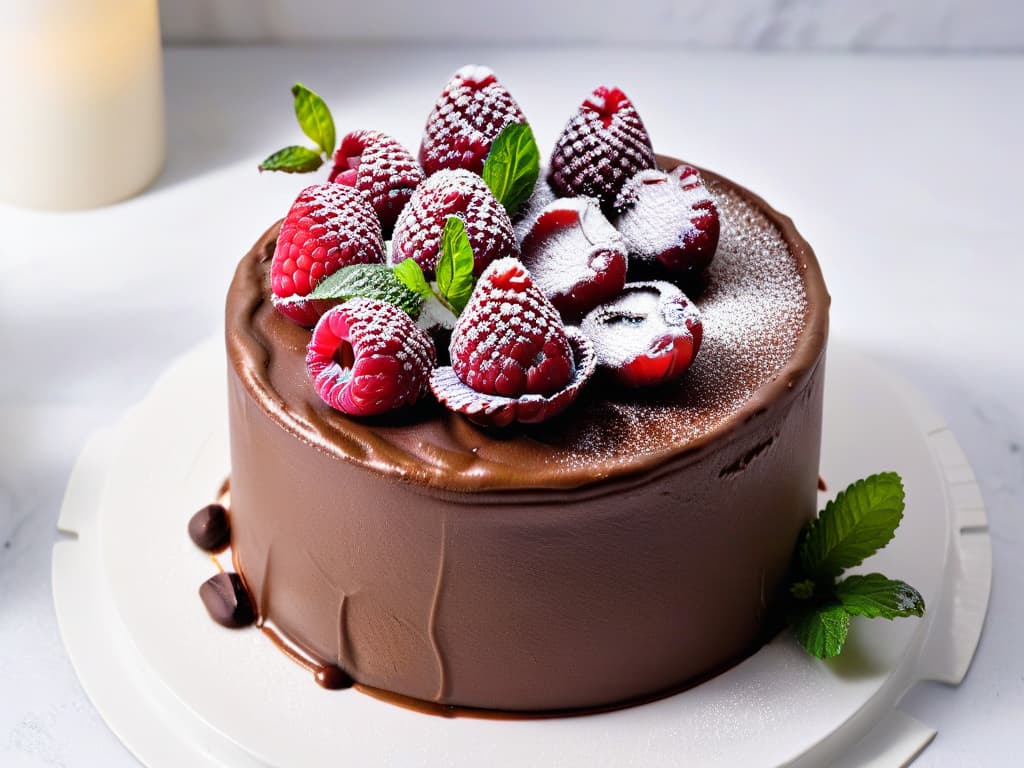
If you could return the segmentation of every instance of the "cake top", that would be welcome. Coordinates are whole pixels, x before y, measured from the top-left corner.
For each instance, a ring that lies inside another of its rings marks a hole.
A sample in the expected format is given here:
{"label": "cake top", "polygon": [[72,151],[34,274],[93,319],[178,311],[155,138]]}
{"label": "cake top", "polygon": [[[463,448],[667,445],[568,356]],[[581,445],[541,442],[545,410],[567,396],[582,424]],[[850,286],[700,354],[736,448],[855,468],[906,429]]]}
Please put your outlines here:
{"label": "cake top", "polygon": [[381,131],[361,129],[345,134],[336,153],[334,121],[322,99],[299,84],[295,85],[296,116],[318,148],[289,147],[267,158],[262,169],[314,171],[333,154],[334,166],[326,182],[307,187],[239,269],[229,302],[229,344],[234,362],[260,403],[287,428],[325,451],[407,481],[453,492],[577,487],[658,469],[763,412],[817,365],[823,348],[828,300],[813,255],[787,220],[745,189],[675,159],[656,156],[640,113],[619,88],[600,86],[580,102],[551,150],[546,171],[527,119],[495,73],[480,66],[456,71],[428,117],[419,159]]}
{"label": "cake top", "polygon": [[717,253],[705,276],[705,285],[695,299],[704,323],[702,349],[676,387],[642,396],[593,382],[583,389],[577,402],[559,417],[541,424],[498,429],[481,428],[426,398],[410,409],[371,419],[352,418],[327,406],[309,385],[304,362],[310,333],[276,312],[268,298],[269,265],[273,255],[278,227],[272,228],[241,263],[229,296],[228,335],[230,356],[251,390],[282,424],[322,450],[405,481],[447,491],[474,491],[581,487],[612,478],[624,478],[656,469],[672,457],[681,457],[755,413],[768,400],[785,395],[788,383],[809,375],[817,363],[824,337],[828,301],[813,254],[788,222],[746,191],[705,171],[708,187],[721,213],[722,227]]}

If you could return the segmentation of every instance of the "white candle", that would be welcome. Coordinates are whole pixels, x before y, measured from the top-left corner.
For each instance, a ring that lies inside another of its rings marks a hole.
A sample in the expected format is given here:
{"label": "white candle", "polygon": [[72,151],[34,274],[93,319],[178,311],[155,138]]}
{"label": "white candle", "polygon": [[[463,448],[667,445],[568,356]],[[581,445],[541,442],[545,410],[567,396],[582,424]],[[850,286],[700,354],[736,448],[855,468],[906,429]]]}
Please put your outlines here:
{"label": "white candle", "polygon": [[154,179],[163,165],[165,150],[162,68],[157,0],[18,0],[4,4],[4,17],[0,25],[0,150],[5,158],[0,166],[0,201],[46,209],[74,209],[105,205],[138,193]]}

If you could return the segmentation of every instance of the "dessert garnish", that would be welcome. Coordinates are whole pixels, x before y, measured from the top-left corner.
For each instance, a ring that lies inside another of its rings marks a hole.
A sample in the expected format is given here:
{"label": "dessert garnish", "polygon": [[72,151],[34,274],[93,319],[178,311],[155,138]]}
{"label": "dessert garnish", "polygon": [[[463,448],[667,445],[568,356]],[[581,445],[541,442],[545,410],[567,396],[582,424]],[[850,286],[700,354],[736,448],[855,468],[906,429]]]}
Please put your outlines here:
{"label": "dessert garnish", "polygon": [[668,173],[652,169],[641,171],[626,182],[616,199],[615,208],[620,212],[615,222],[634,262],[646,267],[655,266],[663,273],[673,276],[695,275],[709,265],[717,248],[720,230],[717,208],[698,171],[688,165],[680,165]]}
{"label": "dessert garnish", "polygon": [[343,137],[334,159],[335,164],[327,180],[354,187],[365,194],[380,220],[383,235],[385,239],[390,237],[399,214],[412,195],[414,190],[425,178],[423,171],[412,154],[393,138],[377,130],[356,130]]}
{"label": "dessert garnish", "polygon": [[318,395],[333,408],[354,416],[373,416],[414,403],[427,388],[428,378],[436,360],[433,342],[426,332],[418,328],[406,312],[383,301],[364,298],[355,298],[327,311],[320,319],[313,331],[306,354],[306,368]]}
{"label": "dessert garnish", "polygon": [[252,624],[257,618],[249,595],[239,574],[232,572],[220,572],[200,585],[199,595],[211,618],[219,624],[229,628],[240,628]]}
{"label": "dessert garnish", "polygon": [[597,366],[592,343],[575,329],[565,327],[556,310],[533,283],[526,268],[516,259],[506,258],[492,263],[480,278],[453,331],[450,349],[452,366],[437,368],[431,376],[430,387],[440,402],[480,425],[506,426],[514,422],[536,423],[554,416],[570,404]]}
{"label": "dessert garnish", "polygon": [[691,364],[700,347],[703,331],[699,311],[678,287],[666,282],[628,283],[619,295],[590,312],[581,322],[581,330],[593,341],[600,369],[619,385],[627,387],[654,387],[679,378]]}
{"label": "dessert garnish", "polygon": [[278,311],[301,325],[312,326],[328,305],[309,301],[309,295],[320,281],[343,267],[359,263],[384,263],[385,249],[377,216],[364,195],[352,187],[333,183],[322,183],[309,186],[300,193],[282,223],[271,265],[271,283],[273,304]]}
{"label": "dessert garnish", "polygon": [[522,243],[522,261],[529,270],[537,286],[567,321],[577,320],[594,307],[618,294],[626,283],[627,253],[622,237],[605,217],[596,199],[577,197],[556,200],[545,207],[537,217]]}
{"label": "dessert garnish", "polygon": [[508,124],[499,134],[492,144],[481,173],[482,177],[498,201],[502,203],[510,217],[515,215],[522,205],[533,195],[539,175],[540,163],[539,151],[530,126],[524,122]]}
{"label": "dessert garnish", "polygon": [[586,196],[597,198],[606,210],[610,210],[625,182],[641,170],[656,168],[656,162],[651,140],[638,113],[629,99],[619,88],[600,86],[589,95],[568,122],[558,139],[551,156],[548,179],[555,192],[563,197]]}
{"label": "dessert garnish", "polygon": [[426,275],[433,277],[440,249],[442,232],[449,217],[458,216],[463,221],[475,259],[474,271],[478,275],[494,260],[508,256],[519,256],[519,250],[510,219],[505,209],[479,175],[463,169],[439,171],[430,176],[415,191],[396,222],[392,244],[391,260],[394,265],[406,259],[414,259]]}
{"label": "dessert garnish", "polygon": [[319,95],[300,83],[295,83],[292,89],[295,115],[302,131],[317,145],[315,149],[297,145],[288,146],[271,154],[259,166],[260,171],[266,170],[293,173],[303,173],[317,170],[334,151],[336,133],[333,118],[325,102]]}
{"label": "dessert garnish", "polygon": [[851,616],[893,619],[898,617],[923,616],[925,601],[918,591],[905,582],[891,579],[879,573],[851,575],[839,581],[838,577],[847,569],[857,566],[891,541],[902,518],[906,500],[901,477],[893,472],[885,472],[857,481],[836,496],[802,532],[797,546],[789,592],[788,617],[796,638],[810,655],[823,659],[833,657],[841,653],[848,634]]}
{"label": "dessert garnish", "polygon": [[227,547],[230,541],[230,525],[224,505],[214,503],[206,506],[195,513],[190,519],[188,526],[188,532],[191,539],[196,546],[208,552],[217,552]]}
{"label": "dessert garnish", "polygon": [[499,81],[492,70],[485,66],[467,65],[456,72],[444,88],[428,118],[419,153],[420,163],[428,176],[444,169],[463,169],[480,175],[492,143],[502,130],[510,123],[525,123],[526,119],[516,101]]}

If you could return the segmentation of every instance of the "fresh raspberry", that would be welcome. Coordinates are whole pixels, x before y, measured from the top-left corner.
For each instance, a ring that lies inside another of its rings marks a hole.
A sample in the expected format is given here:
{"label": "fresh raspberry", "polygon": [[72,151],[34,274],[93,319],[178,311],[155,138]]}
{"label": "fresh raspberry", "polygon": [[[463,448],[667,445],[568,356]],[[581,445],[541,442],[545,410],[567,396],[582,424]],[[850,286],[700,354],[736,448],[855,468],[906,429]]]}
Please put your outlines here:
{"label": "fresh raspberry", "polygon": [[643,170],[625,184],[615,205],[621,212],[615,223],[625,241],[631,258],[643,266],[659,266],[674,276],[696,275],[710,264],[718,245],[720,226],[717,208],[698,171],[690,166],[680,165],[668,173],[657,170]]}
{"label": "fresh raspberry", "polygon": [[458,70],[442,91],[427,121],[419,155],[420,162],[428,176],[442,169],[464,168],[477,174],[481,172],[492,142],[508,123],[527,123],[526,119],[519,106],[488,67],[469,65]]}
{"label": "fresh raspberry", "polygon": [[655,168],[656,162],[651,141],[639,115],[627,96],[619,89],[599,86],[583,103],[575,115],[570,119],[556,143],[549,166],[549,181],[555,192],[564,197],[586,196],[598,198],[605,209],[609,210],[624,183],[642,169]]}
{"label": "fresh raspberry", "polygon": [[677,379],[688,369],[698,351],[702,340],[702,326],[699,312],[679,288],[667,282],[628,283],[620,295],[590,312],[581,323],[581,331],[594,342],[600,368],[619,384],[628,387],[652,387]]}
{"label": "fresh raspberry", "polygon": [[370,416],[380,414],[415,402],[426,389],[430,373],[435,363],[435,347],[426,332],[418,328],[407,313],[385,302],[363,298],[355,298],[331,309],[322,316],[314,329],[307,349],[306,368],[318,394],[330,407],[354,416]]}
{"label": "fresh raspberry", "polygon": [[552,303],[567,322],[577,320],[592,308],[616,295],[625,285],[627,265],[626,247],[620,235],[604,216],[596,200],[589,198],[568,198],[555,201],[544,208],[522,243],[522,261],[529,270],[537,286]]}
{"label": "fresh raspberry", "polygon": [[393,138],[381,132],[373,130],[359,130],[350,133],[343,137],[334,157],[335,164],[328,180],[354,187],[366,195],[381,221],[382,232],[385,239],[390,237],[395,221],[416,187],[424,178],[424,173],[412,154]]}
{"label": "fresh raspberry", "polygon": [[282,223],[271,266],[272,301],[277,310],[300,325],[312,326],[329,305],[305,299],[321,280],[344,266],[360,263],[381,263],[386,259],[379,220],[364,196],[354,188],[340,184],[323,183],[309,186],[300,193]]}
{"label": "fresh raspberry", "polygon": [[516,259],[506,258],[492,263],[481,277],[453,332],[450,348],[452,367],[436,369],[431,376],[431,388],[442,403],[479,423],[501,426],[517,421],[531,423],[545,420],[567,407],[597,366],[591,343],[575,329],[566,329],[553,306],[533,284],[528,271]]}
{"label": "fresh raspberry", "polygon": [[444,226],[449,216],[456,215],[462,219],[474,254],[474,273],[478,275],[494,260],[519,254],[519,249],[509,217],[503,206],[497,201],[481,177],[462,169],[441,171],[429,177],[418,187],[396,223],[392,243],[392,262],[397,263],[408,258],[414,258],[429,278],[433,276],[438,260]]}

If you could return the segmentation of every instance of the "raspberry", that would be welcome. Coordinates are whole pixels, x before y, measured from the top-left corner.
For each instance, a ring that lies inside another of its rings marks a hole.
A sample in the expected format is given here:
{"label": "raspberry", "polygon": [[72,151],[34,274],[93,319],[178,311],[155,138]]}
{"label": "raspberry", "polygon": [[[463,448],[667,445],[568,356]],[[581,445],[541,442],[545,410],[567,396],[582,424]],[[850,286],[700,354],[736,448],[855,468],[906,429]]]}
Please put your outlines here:
{"label": "raspberry", "polygon": [[598,198],[605,209],[609,210],[624,183],[642,169],[655,168],[656,162],[652,144],[640,116],[626,95],[619,89],[599,86],[583,103],[575,115],[570,119],[556,143],[549,166],[549,182],[559,197],[586,196]]}
{"label": "raspberry", "polygon": [[312,326],[328,305],[305,299],[322,279],[345,266],[358,263],[381,263],[386,259],[379,220],[364,196],[351,187],[331,182],[309,186],[300,193],[282,223],[271,265],[272,301],[277,310],[300,325]]}
{"label": "raspberry", "polygon": [[616,224],[626,243],[631,258],[643,266],[659,266],[674,276],[686,276],[698,274],[711,263],[718,245],[720,226],[717,208],[697,170],[689,166],[681,165],[668,173],[657,170],[643,170],[625,184],[616,202],[616,208],[621,211]]}
{"label": "raspberry", "polygon": [[613,300],[594,309],[582,321],[581,330],[594,343],[600,368],[619,384],[628,387],[647,387],[656,386],[679,378],[692,362],[699,349],[702,338],[702,326],[698,310],[678,288],[669,282],[628,283],[621,294]]}
{"label": "raspberry", "polygon": [[381,132],[373,130],[358,130],[350,133],[343,137],[334,157],[335,164],[328,181],[344,184],[355,188],[364,193],[380,219],[383,237],[388,240],[394,227],[395,221],[416,187],[424,178],[424,173],[411,153],[393,138]]}
{"label": "raspberry", "polygon": [[566,320],[577,320],[592,308],[616,295],[625,285],[627,264],[626,247],[620,235],[604,216],[596,200],[589,198],[570,198],[557,200],[543,208],[522,244],[522,261],[530,271],[538,287]]}
{"label": "raspberry", "polygon": [[519,250],[511,222],[505,209],[495,198],[481,177],[468,171],[459,169],[439,172],[429,177],[418,187],[397,221],[392,242],[392,262],[397,263],[408,258],[414,258],[429,278],[433,276],[438,260],[444,226],[449,216],[457,215],[462,219],[474,254],[474,273],[478,275],[494,260],[509,256],[518,256]]}
{"label": "raspberry", "polygon": [[450,348],[452,366],[436,369],[431,376],[431,387],[438,399],[449,408],[463,413],[478,423],[503,426],[515,421],[530,423],[546,420],[568,406],[597,366],[591,343],[575,329],[566,329],[553,306],[533,284],[528,271],[515,259],[507,258],[492,263],[481,277],[453,332]]}
{"label": "raspberry", "polygon": [[318,394],[330,407],[354,416],[377,415],[415,402],[426,389],[430,373],[435,363],[435,349],[429,336],[417,326],[405,312],[385,302],[356,297],[326,312],[316,325],[307,349],[306,368]]}
{"label": "raspberry", "polygon": [[464,168],[479,175],[481,171],[492,142],[508,123],[526,123],[526,119],[519,106],[488,67],[469,65],[458,70],[442,91],[427,121],[419,155],[424,170],[429,176],[442,169]]}

